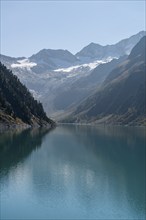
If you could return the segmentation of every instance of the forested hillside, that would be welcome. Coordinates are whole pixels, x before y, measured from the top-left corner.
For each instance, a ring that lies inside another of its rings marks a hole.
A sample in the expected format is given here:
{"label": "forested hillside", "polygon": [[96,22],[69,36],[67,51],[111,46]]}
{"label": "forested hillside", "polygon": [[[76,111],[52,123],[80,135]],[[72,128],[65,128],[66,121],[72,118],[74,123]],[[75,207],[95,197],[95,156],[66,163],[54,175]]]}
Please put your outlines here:
{"label": "forested hillside", "polygon": [[32,126],[47,126],[47,125],[51,126],[53,125],[53,121],[49,119],[43,109],[42,104],[35,100],[31,94],[25,86],[21,83],[17,77],[17,76],[13,75],[11,71],[7,69],[4,65],[0,63],[0,116],[0,123],[7,123],[7,124],[11,123],[18,124],[25,123]]}

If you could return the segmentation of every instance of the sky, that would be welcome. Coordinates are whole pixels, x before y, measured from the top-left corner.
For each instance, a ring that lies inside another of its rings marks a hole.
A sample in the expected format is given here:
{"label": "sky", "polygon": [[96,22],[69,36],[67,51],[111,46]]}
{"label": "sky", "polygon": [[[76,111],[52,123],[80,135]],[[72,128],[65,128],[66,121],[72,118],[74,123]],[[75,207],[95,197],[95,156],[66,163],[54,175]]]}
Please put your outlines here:
{"label": "sky", "polygon": [[145,30],[145,0],[141,0],[133,1],[135,0],[109,1],[111,0],[103,1],[69,1],[37,1],[19,0],[15,1],[11,0],[1,0],[1,23],[0,27],[1,31],[0,53],[6,55],[16,57],[24,56],[28,57],[44,48],[49,49],[66,49],[75,54],[91,42],[98,43],[102,45],[113,44],[125,38],[132,36],[142,30]]}

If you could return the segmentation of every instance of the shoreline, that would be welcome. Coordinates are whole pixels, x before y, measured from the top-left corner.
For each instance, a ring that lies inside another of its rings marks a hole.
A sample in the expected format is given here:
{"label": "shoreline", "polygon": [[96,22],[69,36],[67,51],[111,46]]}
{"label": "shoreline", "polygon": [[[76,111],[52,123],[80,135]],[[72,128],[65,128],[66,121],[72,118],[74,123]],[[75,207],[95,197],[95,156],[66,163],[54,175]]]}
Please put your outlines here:
{"label": "shoreline", "polygon": [[108,123],[110,124],[106,124],[102,123],[104,124],[100,124],[86,123],[59,123],[58,121],[57,125],[70,125],[85,126],[91,126],[102,127],[100,126],[107,127],[139,127],[146,128],[146,125],[134,125],[122,124],[124,125],[120,124],[112,124]]}
{"label": "shoreline", "polygon": [[55,128],[56,127],[56,123],[54,127],[54,124],[49,124],[44,126],[34,125],[25,124],[5,123],[0,123],[0,133],[10,130],[21,130],[30,129],[39,128],[37,129],[43,128],[50,129],[50,130]]}

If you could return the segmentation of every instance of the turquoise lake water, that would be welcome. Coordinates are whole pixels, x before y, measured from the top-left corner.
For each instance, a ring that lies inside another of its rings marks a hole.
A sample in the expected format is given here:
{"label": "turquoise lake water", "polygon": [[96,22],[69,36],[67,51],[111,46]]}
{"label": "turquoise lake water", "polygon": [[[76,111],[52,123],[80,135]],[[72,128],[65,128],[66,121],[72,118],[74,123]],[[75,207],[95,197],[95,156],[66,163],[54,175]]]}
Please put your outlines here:
{"label": "turquoise lake water", "polygon": [[13,132],[11,131],[0,134],[0,181],[1,219],[98,219],[120,219],[131,220],[135,219],[140,220],[146,217],[145,209],[146,205],[146,175],[145,158],[146,160],[145,132],[145,128],[119,127],[102,127],[86,126],[62,125],[49,132],[45,130],[38,129]]}

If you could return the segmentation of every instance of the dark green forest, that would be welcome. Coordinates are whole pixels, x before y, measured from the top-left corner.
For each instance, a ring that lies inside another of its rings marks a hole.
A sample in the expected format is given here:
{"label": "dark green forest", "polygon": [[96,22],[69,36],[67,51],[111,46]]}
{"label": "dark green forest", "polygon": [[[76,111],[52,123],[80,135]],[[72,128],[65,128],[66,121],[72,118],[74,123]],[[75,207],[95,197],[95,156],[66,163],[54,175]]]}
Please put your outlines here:
{"label": "dark green forest", "polygon": [[43,121],[50,124],[54,122],[53,121],[47,117],[42,105],[40,102],[36,101],[28,90],[20,81],[17,76],[13,75],[12,71],[8,69],[0,62],[0,113],[0,121],[2,121],[2,113],[3,113],[10,116],[15,119],[18,118],[22,120],[22,122],[27,123],[25,124],[33,125],[37,120],[37,122],[41,127]]}

